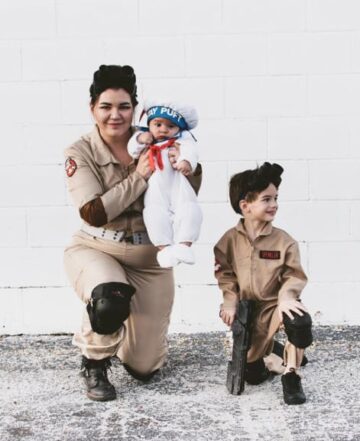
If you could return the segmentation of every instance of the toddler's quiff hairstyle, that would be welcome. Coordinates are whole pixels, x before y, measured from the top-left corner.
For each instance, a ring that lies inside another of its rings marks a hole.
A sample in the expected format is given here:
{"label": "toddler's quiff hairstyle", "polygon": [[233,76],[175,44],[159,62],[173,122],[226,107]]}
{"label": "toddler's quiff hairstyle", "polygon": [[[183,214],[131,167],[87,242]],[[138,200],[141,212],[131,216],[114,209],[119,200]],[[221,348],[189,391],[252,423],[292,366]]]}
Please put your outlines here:
{"label": "toddler's quiff hairstyle", "polygon": [[271,183],[277,188],[280,186],[283,169],[279,164],[266,162],[259,167],[241,172],[236,174],[231,177],[229,185],[229,193],[231,205],[235,212],[242,215],[240,207],[240,201],[245,199],[248,203],[254,201],[259,193],[266,189]]}

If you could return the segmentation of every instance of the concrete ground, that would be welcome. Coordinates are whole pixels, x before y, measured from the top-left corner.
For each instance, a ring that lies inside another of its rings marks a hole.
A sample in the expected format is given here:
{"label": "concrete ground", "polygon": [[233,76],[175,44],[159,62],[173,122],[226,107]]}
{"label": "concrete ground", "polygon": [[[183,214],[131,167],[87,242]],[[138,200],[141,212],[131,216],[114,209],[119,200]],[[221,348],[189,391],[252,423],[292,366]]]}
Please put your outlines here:
{"label": "concrete ground", "polygon": [[302,406],[288,406],[283,403],[280,377],[275,377],[261,386],[247,386],[242,396],[230,396],[225,387],[227,348],[227,339],[224,333],[190,334],[174,334],[169,337],[170,348],[168,365],[150,383],[143,384],[131,378],[118,361],[114,362],[110,377],[118,392],[118,400],[105,403],[99,403],[88,400],[83,392],[82,382],[78,375],[79,357],[77,349],[71,346],[71,336],[0,336],[0,441],[7,441],[58,441],[176,440],[186,440],[291,441],[360,441],[360,375],[359,371],[360,327],[315,328],[316,343],[306,351],[310,362],[303,370],[303,384],[308,401]]}

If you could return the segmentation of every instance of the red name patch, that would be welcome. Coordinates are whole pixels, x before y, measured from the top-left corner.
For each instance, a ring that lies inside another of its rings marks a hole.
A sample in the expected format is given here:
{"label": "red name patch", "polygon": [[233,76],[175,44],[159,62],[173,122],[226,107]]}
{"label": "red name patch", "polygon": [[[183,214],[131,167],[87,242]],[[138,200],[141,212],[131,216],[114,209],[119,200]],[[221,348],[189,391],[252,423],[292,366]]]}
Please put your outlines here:
{"label": "red name patch", "polygon": [[68,177],[69,177],[73,176],[77,168],[77,165],[75,160],[70,157],[69,156],[66,160],[65,165],[65,170]]}
{"label": "red name patch", "polygon": [[280,259],[280,255],[281,255],[280,251],[273,251],[265,250],[261,250],[260,253],[260,258],[265,259]]}

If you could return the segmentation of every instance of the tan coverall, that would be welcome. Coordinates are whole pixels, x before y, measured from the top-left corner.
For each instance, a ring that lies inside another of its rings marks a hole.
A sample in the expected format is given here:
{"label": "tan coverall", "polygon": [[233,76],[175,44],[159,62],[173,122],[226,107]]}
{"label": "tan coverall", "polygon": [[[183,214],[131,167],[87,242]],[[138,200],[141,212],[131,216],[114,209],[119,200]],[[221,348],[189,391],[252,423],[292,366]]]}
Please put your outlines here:
{"label": "tan coverall", "polygon": [[[93,333],[87,311],[85,307],[81,329],[74,335],[73,343],[81,349],[83,355],[91,359],[101,359],[116,355],[124,362],[140,374],[148,374],[162,366],[167,355],[167,344],[166,339],[174,295],[173,270],[160,268],[156,259],[157,249],[151,244],[134,244],[124,241],[115,241],[96,237],[80,230],[74,235],[71,244],[65,249],[64,264],[67,275],[78,296],[86,304],[90,301],[92,290],[101,283],[114,282],[122,282],[135,286],[136,292],[132,298],[129,317],[121,329],[109,335]],[[65,150],[68,191],[74,204],[82,214],[82,208],[95,199],[102,206],[104,220],[100,229],[124,232],[127,237],[134,233],[146,231],[142,218],[143,202],[143,194],[147,187],[147,182],[135,169],[135,162],[126,167],[116,159],[101,138],[96,126],[93,131]],[[200,186],[201,172],[197,177],[193,176],[191,182],[197,191]]]}
{"label": "tan coverall", "polygon": [[[292,237],[283,230],[273,227],[271,223],[266,224],[261,234],[251,243],[241,219],[236,227],[232,228],[225,233],[214,248],[215,258],[215,276],[224,296],[223,308],[234,307],[239,299],[256,300],[256,304],[252,335],[252,344],[248,352],[247,362],[252,362],[271,353],[273,346],[273,337],[279,329],[281,324],[277,307],[280,301],[287,299],[299,299],[301,292],[306,284],[307,278],[301,266],[298,244]],[[287,341],[284,356],[299,368],[301,361],[296,354],[299,350]]]}

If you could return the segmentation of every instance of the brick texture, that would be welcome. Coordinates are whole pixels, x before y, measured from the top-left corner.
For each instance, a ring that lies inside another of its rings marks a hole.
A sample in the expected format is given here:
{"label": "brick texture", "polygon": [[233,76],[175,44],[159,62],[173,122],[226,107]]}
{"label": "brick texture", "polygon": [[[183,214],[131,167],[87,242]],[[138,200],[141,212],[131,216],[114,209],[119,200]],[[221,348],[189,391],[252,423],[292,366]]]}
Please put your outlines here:
{"label": "brick texture", "polygon": [[203,209],[204,221],[199,241],[194,247],[197,257],[197,265],[180,267],[175,270],[177,293],[170,331],[225,330],[217,315],[221,296],[214,277],[212,248],[223,233],[238,221],[228,201],[228,180],[232,174],[265,161],[279,162],[285,169],[279,198],[280,209],[275,223],[299,240],[304,267],[309,274],[309,283],[304,292],[304,299],[319,324],[359,324],[360,274],[357,263],[360,250],[360,125],[360,3],[356,0],[184,0],[179,7],[166,0],[31,0],[2,0],[0,6],[0,115],[2,139],[0,170],[0,301],[0,333],[23,333],[72,332],[79,324],[82,307],[66,280],[62,264],[62,251],[81,222],[64,188],[63,149],[92,127],[88,90],[94,70],[101,64],[132,64],[137,72],[139,98],[164,97],[191,102],[199,110],[200,122],[194,133],[198,139],[204,177],[199,199]]}

